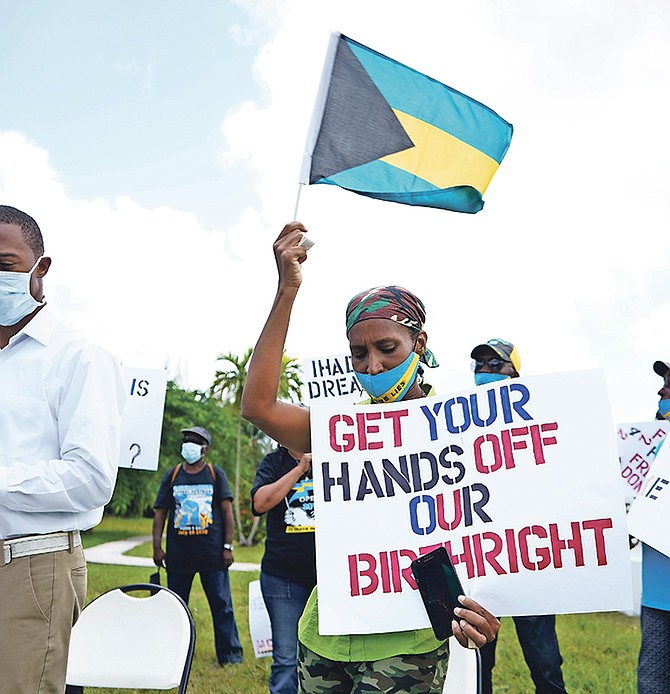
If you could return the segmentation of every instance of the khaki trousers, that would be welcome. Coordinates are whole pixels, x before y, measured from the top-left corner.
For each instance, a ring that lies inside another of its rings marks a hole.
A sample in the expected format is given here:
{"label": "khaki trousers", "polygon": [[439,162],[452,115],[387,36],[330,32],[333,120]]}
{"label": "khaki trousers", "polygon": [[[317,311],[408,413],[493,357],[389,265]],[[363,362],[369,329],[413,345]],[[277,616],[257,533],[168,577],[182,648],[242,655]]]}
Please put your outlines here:
{"label": "khaki trousers", "polygon": [[84,606],[86,590],[86,564],[82,548],[77,546],[72,553],[66,550],[18,558],[0,568],[0,694],[63,694],[71,629]]}

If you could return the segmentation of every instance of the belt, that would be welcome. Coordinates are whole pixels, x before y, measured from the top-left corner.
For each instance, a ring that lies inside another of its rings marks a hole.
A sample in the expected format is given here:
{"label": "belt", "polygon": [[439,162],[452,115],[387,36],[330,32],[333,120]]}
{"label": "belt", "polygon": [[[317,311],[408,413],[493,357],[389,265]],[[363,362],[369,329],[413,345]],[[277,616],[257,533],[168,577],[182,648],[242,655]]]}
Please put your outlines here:
{"label": "belt", "polygon": [[2,552],[0,556],[1,566],[9,564],[13,559],[59,551],[67,550],[71,553],[75,547],[81,546],[81,539],[79,531],[70,531],[39,535],[27,536],[0,541]]}

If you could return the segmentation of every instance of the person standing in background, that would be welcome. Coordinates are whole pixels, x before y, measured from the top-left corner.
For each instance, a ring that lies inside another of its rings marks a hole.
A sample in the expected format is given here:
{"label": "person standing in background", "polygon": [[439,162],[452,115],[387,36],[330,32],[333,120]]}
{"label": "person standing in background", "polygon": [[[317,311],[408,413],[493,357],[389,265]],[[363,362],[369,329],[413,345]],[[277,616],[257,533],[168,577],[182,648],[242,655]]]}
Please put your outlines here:
{"label": "person standing in background", "polygon": [[252,512],[257,516],[267,513],[265,551],[262,559],[260,581],[262,594],[271,622],[273,658],[269,683],[270,694],[298,694],[297,652],[298,648],[298,622],[310,594],[316,583],[314,500],[310,453],[302,454],[279,447],[265,456],[258,467],[251,492]]}
{"label": "person standing in background", "polygon": [[[555,626],[555,615],[513,616],[519,642],[537,694],[566,693],[561,667],[563,662],[560,652]],[[477,346],[471,351],[476,386],[520,376],[521,366],[520,356],[515,346],[510,342],[499,339],[492,339]],[[492,694],[492,673],[495,663],[496,639],[480,648],[482,668],[482,694]]]}
{"label": "person standing in background", "polygon": [[79,533],[98,524],[113,493],[119,460],[121,417],[126,394],[120,366],[108,352],[90,342],[64,322],[54,306],[44,298],[43,281],[51,265],[51,258],[45,255],[42,232],[33,218],[16,208],[0,204],[0,596],[0,674],[2,691],[15,694],[64,691],[71,629],[84,605],[88,575]]}
{"label": "person standing in background", "polygon": [[[638,661],[638,694],[667,694],[670,690],[670,558],[642,542],[642,577],[641,644]],[[653,366],[653,371],[663,379],[663,385],[658,392],[659,400],[656,416],[657,420],[670,420],[670,362],[656,361]]]}
{"label": "person standing in background", "polygon": [[[211,436],[204,427],[195,426],[182,430],[183,438],[181,453],[184,462],[164,474],[154,505],[155,513],[153,525],[153,557],[155,565],[166,569],[169,587],[188,604],[193,578],[198,573],[212,613],[217,661],[223,666],[242,662],[243,652],[234,615],[228,569],[233,563],[233,536],[232,493],[224,471],[206,462],[206,454],[211,445]],[[167,519],[167,553],[162,548],[162,534]]]}

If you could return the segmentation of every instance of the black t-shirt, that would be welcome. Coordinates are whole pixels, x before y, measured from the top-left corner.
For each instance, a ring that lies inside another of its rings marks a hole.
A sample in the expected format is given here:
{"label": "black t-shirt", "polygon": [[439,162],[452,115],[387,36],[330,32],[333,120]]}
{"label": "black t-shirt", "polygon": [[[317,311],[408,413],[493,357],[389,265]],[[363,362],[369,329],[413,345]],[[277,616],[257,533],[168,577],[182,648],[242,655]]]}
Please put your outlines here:
{"label": "black t-shirt", "polygon": [[223,521],[221,501],[233,499],[232,493],[224,471],[219,468],[207,465],[197,474],[188,474],[181,465],[173,480],[174,469],[169,470],[163,477],[153,508],[168,509],[166,559],[168,571],[178,573],[219,570],[223,568],[222,561],[222,546],[224,542]]}
{"label": "black t-shirt", "polygon": [[[267,533],[264,553],[261,565],[262,571],[267,574],[314,586],[316,582],[313,481],[310,474],[300,479],[281,502],[267,513]],[[276,481],[296,467],[297,463],[285,448],[281,447],[264,457],[257,470],[251,494],[253,515],[260,515],[253,506],[253,498],[258,488]]]}

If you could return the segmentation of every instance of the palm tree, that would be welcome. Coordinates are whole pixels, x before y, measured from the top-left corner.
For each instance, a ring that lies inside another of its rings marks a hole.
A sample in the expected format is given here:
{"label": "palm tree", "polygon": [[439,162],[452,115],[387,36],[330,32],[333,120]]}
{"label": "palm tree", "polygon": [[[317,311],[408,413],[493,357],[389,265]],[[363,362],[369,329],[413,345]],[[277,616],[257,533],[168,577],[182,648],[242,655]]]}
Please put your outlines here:
{"label": "palm tree", "polygon": [[[222,370],[217,370],[210,391],[211,397],[221,402],[227,401],[232,408],[236,418],[237,427],[235,471],[235,482],[233,507],[238,533],[238,541],[241,546],[247,546],[251,544],[259,522],[258,516],[254,520],[249,535],[245,536],[241,520],[239,495],[241,476],[241,445],[242,419],[240,415],[240,408],[242,395],[246,381],[248,364],[253,350],[249,348],[242,357],[230,353],[218,355],[217,361],[227,362],[228,369]],[[289,357],[283,352],[278,397],[292,401],[300,400],[302,383],[300,377],[300,367],[297,359]]]}

